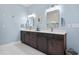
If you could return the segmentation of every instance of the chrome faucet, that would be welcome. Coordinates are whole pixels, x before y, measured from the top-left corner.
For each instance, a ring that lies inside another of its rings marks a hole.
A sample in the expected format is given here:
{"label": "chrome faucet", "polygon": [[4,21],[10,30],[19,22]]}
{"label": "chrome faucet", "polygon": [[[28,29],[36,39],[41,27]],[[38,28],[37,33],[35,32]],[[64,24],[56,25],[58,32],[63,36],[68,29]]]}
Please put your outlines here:
{"label": "chrome faucet", "polygon": [[53,32],[53,28],[51,28],[51,32]]}

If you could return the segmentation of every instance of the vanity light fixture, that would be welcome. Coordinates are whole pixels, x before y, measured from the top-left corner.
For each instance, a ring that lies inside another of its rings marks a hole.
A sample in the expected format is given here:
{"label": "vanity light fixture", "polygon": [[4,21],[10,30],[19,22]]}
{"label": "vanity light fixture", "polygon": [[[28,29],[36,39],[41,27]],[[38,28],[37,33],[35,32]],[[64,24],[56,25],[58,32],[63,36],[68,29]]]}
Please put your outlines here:
{"label": "vanity light fixture", "polygon": [[46,10],[46,13],[56,10],[62,11],[61,10],[61,6],[60,5],[56,5],[56,6],[51,7]]}
{"label": "vanity light fixture", "polygon": [[28,16],[29,18],[32,17],[36,17],[35,13],[32,14]]}

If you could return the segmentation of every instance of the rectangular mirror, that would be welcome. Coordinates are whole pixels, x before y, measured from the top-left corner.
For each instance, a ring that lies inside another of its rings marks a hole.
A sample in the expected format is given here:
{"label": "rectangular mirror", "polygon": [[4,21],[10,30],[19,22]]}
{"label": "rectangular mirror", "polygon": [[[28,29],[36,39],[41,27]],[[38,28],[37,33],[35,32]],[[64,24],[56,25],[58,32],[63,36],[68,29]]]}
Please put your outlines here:
{"label": "rectangular mirror", "polygon": [[32,15],[28,15],[26,23],[26,27],[29,29],[33,29],[35,27],[35,23],[36,15],[34,14],[30,14]]}
{"label": "rectangular mirror", "polygon": [[47,12],[47,17],[46,15],[47,21],[47,27],[52,28],[58,28],[59,27],[59,23],[60,15],[59,10],[55,10],[53,11]]}
{"label": "rectangular mirror", "polygon": [[51,11],[47,13],[47,19],[49,23],[58,23],[59,21],[59,11],[57,10],[53,11]]}

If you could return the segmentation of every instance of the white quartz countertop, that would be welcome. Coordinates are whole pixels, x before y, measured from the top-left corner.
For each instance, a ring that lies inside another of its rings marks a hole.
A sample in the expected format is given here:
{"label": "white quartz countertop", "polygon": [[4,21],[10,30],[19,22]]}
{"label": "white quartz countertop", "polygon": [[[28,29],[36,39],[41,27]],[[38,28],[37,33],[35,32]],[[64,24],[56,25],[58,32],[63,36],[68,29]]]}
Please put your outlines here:
{"label": "white quartz countertop", "polygon": [[63,31],[53,31],[53,32],[45,30],[41,31],[30,30],[22,29],[21,30],[21,31],[25,31],[34,32],[44,33],[55,34],[65,35],[67,33]]}

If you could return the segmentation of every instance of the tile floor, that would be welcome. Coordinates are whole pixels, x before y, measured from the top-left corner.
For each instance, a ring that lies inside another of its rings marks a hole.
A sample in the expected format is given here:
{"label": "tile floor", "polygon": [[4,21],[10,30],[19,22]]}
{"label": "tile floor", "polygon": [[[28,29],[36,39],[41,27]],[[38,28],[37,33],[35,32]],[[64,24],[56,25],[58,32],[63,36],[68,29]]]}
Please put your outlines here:
{"label": "tile floor", "polygon": [[45,54],[29,46],[22,43],[18,43],[14,44],[2,45],[0,47],[0,55],[45,55]]}

